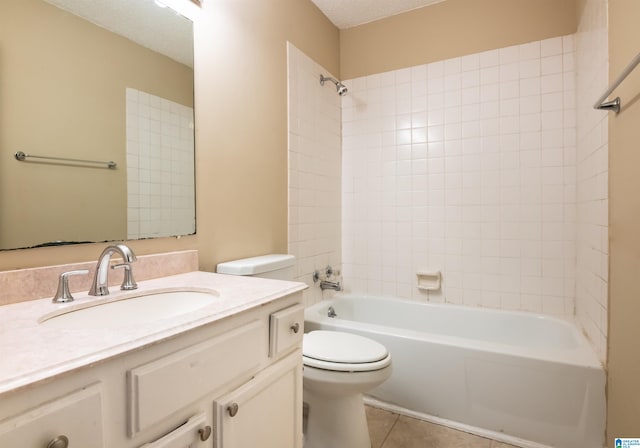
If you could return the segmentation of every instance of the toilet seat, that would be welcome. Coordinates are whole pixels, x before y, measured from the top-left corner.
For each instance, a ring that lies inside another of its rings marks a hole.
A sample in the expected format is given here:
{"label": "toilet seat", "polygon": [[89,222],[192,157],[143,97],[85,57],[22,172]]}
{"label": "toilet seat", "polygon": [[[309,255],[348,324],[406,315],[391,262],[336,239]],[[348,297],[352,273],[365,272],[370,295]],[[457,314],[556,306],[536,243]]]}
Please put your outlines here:
{"label": "toilet seat", "polygon": [[326,370],[352,372],[372,371],[382,369],[390,365],[391,361],[390,355],[384,346],[375,341],[355,334],[333,331],[318,330],[305,334],[303,341],[303,361],[305,366]]}

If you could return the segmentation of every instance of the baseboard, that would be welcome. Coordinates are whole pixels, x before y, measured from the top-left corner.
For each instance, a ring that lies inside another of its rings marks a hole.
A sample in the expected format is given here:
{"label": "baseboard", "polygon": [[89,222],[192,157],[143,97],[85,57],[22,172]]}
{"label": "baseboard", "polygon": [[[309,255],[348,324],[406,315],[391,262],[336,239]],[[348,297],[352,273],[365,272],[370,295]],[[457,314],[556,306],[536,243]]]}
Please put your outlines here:
{"label": "baseboard", "polygon": [[417,412],[395,405],[370,397],[365,396],[364,399],[365,404],[378,408],[421,420],[436,424],[472,434],[523,448],[554,448],[550,446],[512,436],[507,435],[503,433],[489,430],[430,415]]}

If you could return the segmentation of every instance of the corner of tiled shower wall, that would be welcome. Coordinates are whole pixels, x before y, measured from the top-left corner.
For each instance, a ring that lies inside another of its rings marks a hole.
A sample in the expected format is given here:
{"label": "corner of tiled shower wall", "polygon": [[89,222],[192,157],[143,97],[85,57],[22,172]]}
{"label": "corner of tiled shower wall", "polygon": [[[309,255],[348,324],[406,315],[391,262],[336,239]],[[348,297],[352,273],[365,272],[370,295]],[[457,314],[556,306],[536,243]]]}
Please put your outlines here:
{"label": "corner of tiled shower wall", "polygon": [[332,84],[319,85],[320,74],[330,75],[327,71],[288,42],[289,122],[289,253],[295,255],[297,260],[297,271],[296,280],[306,283],[311,287],[303,293],[305,305],[310,305],[333,294],[333,290],[322,292],[312,279],[314,270],[324,271],[329,264],[336,272],[341,270],[341,208],[341,107],[340,98]]}
{"label": "corner of tiled shower wall", "polygon": [[576,36],[577,108],[577,217],[576,316],[602,361],[607,359],[608,298],[608,112],[595,110],[591,107],[595,101],[608,87],[608,1],[588,0],[583,10]]}
{"label": "corner of tiled shower wall", "polygon": [[[343,229],[343,271],[346,285],[352,292],[570,316],[575,312],[576,135],[574,71],[574,35],[569,35],[345,81],[350,90],[343,102]],[[416,271],[442,271],[442,291],[427,293],[416,288]]]}

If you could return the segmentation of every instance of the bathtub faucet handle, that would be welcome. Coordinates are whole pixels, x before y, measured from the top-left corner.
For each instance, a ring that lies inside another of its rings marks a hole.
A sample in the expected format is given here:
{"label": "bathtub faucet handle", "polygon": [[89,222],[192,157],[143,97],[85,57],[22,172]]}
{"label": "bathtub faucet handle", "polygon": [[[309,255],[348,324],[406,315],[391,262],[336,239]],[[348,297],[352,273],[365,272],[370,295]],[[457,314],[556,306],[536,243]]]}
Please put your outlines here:
{"label": "bathtub faucet handle", "polygon": [[317,270],[315,270],[312,277],[315,285],[319,280],[321,290],[330,289],[337,291],[342,291],[342,287],[340,281],[331,281],[328,279],[335,275],[339,275],[339,271],[334,271],[331,266],[327,266],[325,270],[325,275],[321,276],[320,272]]}

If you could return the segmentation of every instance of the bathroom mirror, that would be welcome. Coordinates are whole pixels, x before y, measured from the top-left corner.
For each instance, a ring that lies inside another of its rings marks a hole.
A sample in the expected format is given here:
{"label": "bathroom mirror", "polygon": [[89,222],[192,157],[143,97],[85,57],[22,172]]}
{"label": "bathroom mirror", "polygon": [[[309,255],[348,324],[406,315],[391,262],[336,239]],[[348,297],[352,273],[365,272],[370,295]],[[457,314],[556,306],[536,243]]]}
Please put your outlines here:
{"label": "bathroom mirror", "polygon": [[[12,0],[0,2],[0,249],[185,235],[195,233],[193,86],[193,23],[159,1],[150,0]],[[15,158],[17,151],[28,155],[23,162]]]}

